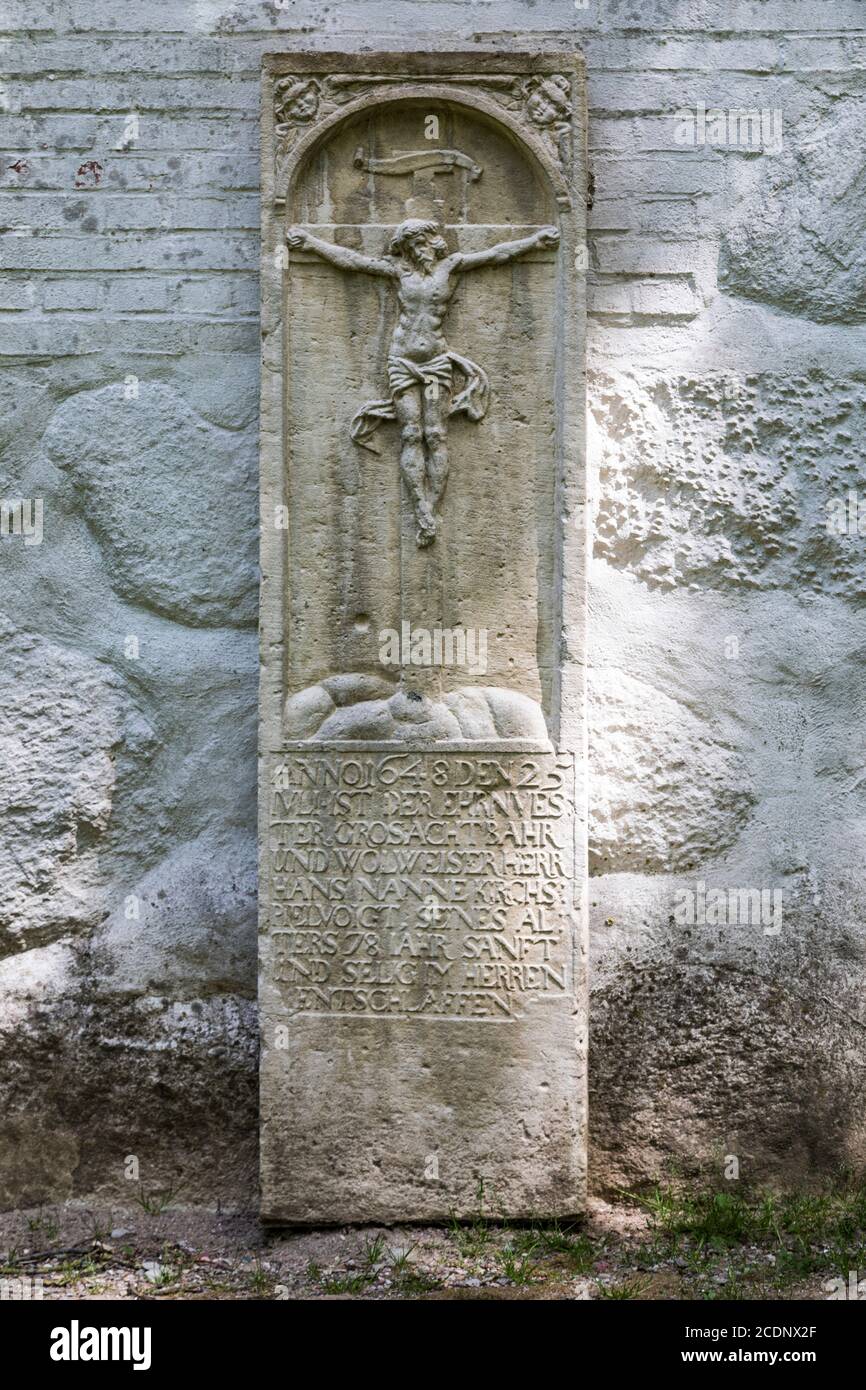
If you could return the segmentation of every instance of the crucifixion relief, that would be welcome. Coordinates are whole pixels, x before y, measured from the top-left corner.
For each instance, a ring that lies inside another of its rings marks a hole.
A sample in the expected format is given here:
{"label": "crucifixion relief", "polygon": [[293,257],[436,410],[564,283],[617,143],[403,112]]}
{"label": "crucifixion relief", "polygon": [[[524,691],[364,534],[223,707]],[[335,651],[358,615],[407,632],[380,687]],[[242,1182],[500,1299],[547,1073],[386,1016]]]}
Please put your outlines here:
{"label": "crucifixion relief", "polygon": [[[437,221],[409,218],[397,227],[386,256],[370,256],[323,240],[296,225],[287,230],[288,246],[311,252],[339,268],[395,280],[399,313],[388,350],[388,398],[364,404],[352,420],[351,438],[362,447],[375,450],[368,440],[382,421],[395,419],[400,427],[400,470],[415,513],[417,545],[424,547],[435,541],[439,506],[448,478],[448,418],[458,412],[477,422],[486,414],[490,387],[483,368],[449,348],[442,325],[461,275],[472,270],[507,263],[538,247],[551,248],[559,243],[559,231],[548,225],[527,237],[500,243],[484,251],[450,253]],[[455,391],[455,373],[463,379],[462,387]]]}

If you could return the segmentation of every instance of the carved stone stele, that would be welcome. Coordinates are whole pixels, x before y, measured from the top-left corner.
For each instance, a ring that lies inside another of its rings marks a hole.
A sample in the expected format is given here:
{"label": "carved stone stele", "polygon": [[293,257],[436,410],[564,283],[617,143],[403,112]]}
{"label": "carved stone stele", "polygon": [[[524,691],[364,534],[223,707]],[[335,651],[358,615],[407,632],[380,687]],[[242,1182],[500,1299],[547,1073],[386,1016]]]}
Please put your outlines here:
{"label": "carved stone stele", "polygon": [[583,63],[575,54],[526,55],[476,48],[459,52],[271,55],[263,64],[261,881],[262,1210],[265,1220],[294,1223],[441,1220],[487,1212],[514,1218],[566,1216],[582,1210],[585,1193],[586,909],[584,695],[584,398],[585,136]]}

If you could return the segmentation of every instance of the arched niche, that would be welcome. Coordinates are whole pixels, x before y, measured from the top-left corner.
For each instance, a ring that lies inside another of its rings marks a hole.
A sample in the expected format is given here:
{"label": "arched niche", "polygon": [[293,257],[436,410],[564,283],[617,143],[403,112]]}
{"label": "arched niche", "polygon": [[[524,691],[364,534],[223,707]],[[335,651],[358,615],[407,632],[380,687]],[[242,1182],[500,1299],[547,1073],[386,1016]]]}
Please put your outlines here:
{"label": "arched niche", "polygon": [[[379,91],[346,105],[301,134],[280,172],[280,187],[275,191],[278,203],[286,207],[288,219],[319,221],[325,198],[329,162],[352,159],[360,144],[369,156],[386,157],[405,142],[429,152],[439,147],[463,149],[481,136],[478,149],[488,153],[485,178],[469,179],[477,196],[463,203],[453,196],[464,181],[455,179],[445,198],[445,220],[484,221],[486,211],[500,200],[514,205],[516,216],[544,203],[549,222],[555,219],[556,205],[571,207],[571,195],[549,147],[496,102],[482,95],[454,91],[437,85],[415,84],[409,87]],[[384,186],[373,200],[387,221],[387,210],[398,211],[399,191],[396,182],[390,190]],[[358,208],[365,204],[363,180],[360,175],[353,188]],[[311,185],[312,199],[304,208],[304,184]],[[429,117],[438,119],[438,133],[432,136]],[[518,184],[510,176],[516,166],[522,175]]]}
{"label": "arched niche", "polygon": [[[380,429],[374,455],[356,447],[348,438],[351,420],[362,403],[383,398],[397,304],[394,284],[331,266],[306,253],[291,255],[283,286],[284,409],[290,490],[287,587],[292,598],[285,674],[288,697],[337,672],[396,676],[382,670],[378,634],[403,624],[487,632],[484,669],[416,671],[412,684],[434,700],[458,686],[483,685],[509,689],[536,702],[550,727],[555,718],[554,645],[558,628],[556,484],[558,472],[555,387],[560,350],[557,310],[564,246],[559,252],[537,249],[510,263],[464,274],[447,312],[444,330],[450,347],[483,368],[490,381],[490,408],[480,424],[455,416],[449,423],[449,474],[436,544],[421,554],[414,541],[415,526],[399,473],[399,434],[394,424]],[[423,84],[375,94],[335,112],[299,138],[284,171],[283,228],[294,225],[370,256],[385,255],[396,226],[409,217],[439,222],[449,250],[477,251],[560,224],[567,193],[550,152],[490,98]]]}

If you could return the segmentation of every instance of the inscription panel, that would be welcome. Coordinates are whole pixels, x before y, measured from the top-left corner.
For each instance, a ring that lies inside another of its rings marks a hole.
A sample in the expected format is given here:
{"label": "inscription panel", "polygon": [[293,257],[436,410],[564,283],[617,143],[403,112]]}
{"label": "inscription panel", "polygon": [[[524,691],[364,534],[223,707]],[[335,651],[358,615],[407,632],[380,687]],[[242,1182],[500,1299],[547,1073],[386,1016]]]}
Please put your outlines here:
{"label": "inscription panel", "polygon": [[573,986],[570,947],[575,903],[574,768],[571,756],[552,753],[436,751],[307,751],[278,755],[271,774],[269,827],[270,929],[273,937],[272,980],[288,1014],[343,1015],[410,1019],[416,1016],[512,1022],[534,1005],[568,995]]}

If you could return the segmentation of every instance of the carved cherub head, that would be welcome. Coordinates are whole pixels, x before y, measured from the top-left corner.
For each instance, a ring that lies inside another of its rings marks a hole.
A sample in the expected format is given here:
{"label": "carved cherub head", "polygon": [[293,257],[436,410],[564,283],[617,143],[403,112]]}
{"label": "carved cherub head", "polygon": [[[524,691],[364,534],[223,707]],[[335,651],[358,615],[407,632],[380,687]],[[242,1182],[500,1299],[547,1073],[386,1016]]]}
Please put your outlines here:
{"label": "carved cherub head", "polygon": [[447,247],[439,225],[435,220],[409,219],[398,225],[390,244],[390,251],[392,255],[403,258],[418,269],[429,271],[436,260],[444,257],[447,253]]}
{"label": "carved cherub head", "polygon": [[286,77],[276,84],[275,93],[275,112],[277,123],[277,129],[305,124],[313,120],[318,110],[320,91],[320,83],[314,78],[304,78]]}
{"label": "carved cherub head", "polygon": [[541,127],[549,127],[565,121],[571,115],[570,84],[567,78],[560,74],[555,74],[548,77],[533,77],[524,84],[525,110],[534,123]]}

